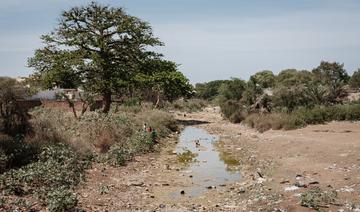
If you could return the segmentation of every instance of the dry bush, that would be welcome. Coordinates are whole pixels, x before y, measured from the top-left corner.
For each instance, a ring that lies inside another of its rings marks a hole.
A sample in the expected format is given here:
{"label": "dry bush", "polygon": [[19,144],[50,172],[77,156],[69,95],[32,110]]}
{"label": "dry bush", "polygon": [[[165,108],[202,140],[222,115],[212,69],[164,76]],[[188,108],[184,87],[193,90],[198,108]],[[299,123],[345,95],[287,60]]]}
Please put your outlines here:
{"label": "dry bush", "polygon": [[177,100],[171,103],[168,107],[171,109],[182,111],[191,112],[195,112],[200,111],[208,105],[210,104],[206,101],[201,99],[189,99],[185,100],[181,99],[179,100]]}
{"label": "dry bush", "polygon": [[275,130],[279,130],[283,129],[287,130],[294,129],[298,128],[300,125],[300,121],[298,124],[296,117],[284,113],[262,114],[255,114],[255,113],[250,115],[246,118],[244,122],[249,126],[256,129],[260,132],[264,132],[271,129]]}
{"label": "dry bush", "polygon": [[115,141],[112,135],[107,131],[105,131],[101,133],[96,140],[95,144],[94,145],[99,151],[100,153],[104,153],[108,152],[110,148],[115,142]]}
{"label": "dry bush", "polygon": [[150,111],[145,111],[141,113],[139,113],[136,117],[138,125],[143,125],[141,124],[145,123],[150,127],[156,130],[157,131],[159,136],[162,137],[167,136],[169,133],[174,132],[178,130],[178,126],[176,121],[174,117],[170,114],[166,112],[159,110],[148,110]]}
{"label": "dry bush", "polygon": [[238,111],[234,113],[229,117],[229,121],[233,123],[240,123],[244,120],[245,120],[246,117],[246,113],[242,111]]}
{"label": "dry bush", "polygon": [[[95,112],[89,112],[85,114],[79,119],[75,119],[70,112],[66,112],[55,109],[38,109],[32,113],[36,120],[34,123],[49,123],[48,126],[52,126],[51,130],[47,129],[44,133],[38,133],[44,137],[45,136],[56,137],[56,135],[61,135],[61,141],[69,144],[74,147],[77,151],[85,153],[90,151],[93,152],[105,152],[114,142],[125,142],[127,138],[131,136],[135,128],[125,115],[117,114],[111,114],[107,115]],[[60,139],[51,139],[55,141]]]}

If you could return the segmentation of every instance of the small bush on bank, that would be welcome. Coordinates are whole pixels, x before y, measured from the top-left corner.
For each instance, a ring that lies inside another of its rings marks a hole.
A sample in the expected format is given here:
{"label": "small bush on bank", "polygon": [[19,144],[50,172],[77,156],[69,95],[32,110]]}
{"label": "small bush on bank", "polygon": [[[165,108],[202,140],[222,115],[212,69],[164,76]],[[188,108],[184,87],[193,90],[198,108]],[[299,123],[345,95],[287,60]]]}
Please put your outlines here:
{"label": "small bush on bank", "polygon": [[156,130],[159,137],[164,137],[168,135],[169,133],[174,132],[178,130],[178,126],[176,121],[172,115],[166,112],[159,110],[151,110],[143,112],[136,117],[138,125],[142,126],[145,122],[147,126],[152,128]]}
{"label": "small bush on bank", "polygon": [[239,123],[243,121],[243,119],[244,121],[246,117],[246,113],[241,111],[238,111],[236,112],[229,117],[229,121],[233,123]]}
{"label": "small bush on bank", "polygon": [[228,100],[220,104],[220,108],[222,113],[226,118],[230,118],[231,116],[239,111],[241,111],[241,107],[238,101],[232,100]]}
{"label": "small bush on bank", "polygon": [[311,208],[318,210],[322,207],[325,207],[330,204],[334,204],[336,202],[337,196],[337,192],[333,191],[322,191],[320,188],[316,187],[318,188],[313,188],[308,190],[302,194],[300,198],[301,200],[301,206]]}
{"label": "small bush on bank", "polygon": [[133,136],[129,138],[129,141],[125,144],[127,145],[121,145],[117,144],[113,145],[105,156],[105,161],[115,166],[124,166],[129,161],[136,155],[149,152],[153,150],[153,145],[154,147],[155,143],[150,133],[141,131],[140,132],[136,132]]}
{"label": "small bush on bank", "polygon": [[68,211],[76,207],[78,203],[77,197],[75,193],[70,190],[65,186],[61,186],[50,191],[44,192],[45,196],[43,196],[43,200],[51,212],[52,211]]}

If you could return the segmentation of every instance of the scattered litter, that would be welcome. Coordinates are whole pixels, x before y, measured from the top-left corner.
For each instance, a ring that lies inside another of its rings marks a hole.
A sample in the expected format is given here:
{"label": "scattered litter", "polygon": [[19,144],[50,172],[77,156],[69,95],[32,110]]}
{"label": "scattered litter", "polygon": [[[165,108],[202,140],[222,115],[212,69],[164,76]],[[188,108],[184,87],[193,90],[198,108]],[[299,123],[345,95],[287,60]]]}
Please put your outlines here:
{"label": "scattered litter", "polygon": [[338,190],[336,191],[341,192],[349,192],[350,193],[355,191],[354,188],[353,188],[349,186],[344,186],[346,187],[341,188]]}
{"label": "scattered litter", "polygon": [[289,187],[285,187],[284,191],[287,192],[294,191],[299,189],[299,187],[295,186],[291,186]]}
{"label": "scattered litter", "polygon": [[258,184],[262,184],[262,183],[267,181],[265,180],[267,179],[263,178],[259,177],[261,178],[257,178],[257,182]]}

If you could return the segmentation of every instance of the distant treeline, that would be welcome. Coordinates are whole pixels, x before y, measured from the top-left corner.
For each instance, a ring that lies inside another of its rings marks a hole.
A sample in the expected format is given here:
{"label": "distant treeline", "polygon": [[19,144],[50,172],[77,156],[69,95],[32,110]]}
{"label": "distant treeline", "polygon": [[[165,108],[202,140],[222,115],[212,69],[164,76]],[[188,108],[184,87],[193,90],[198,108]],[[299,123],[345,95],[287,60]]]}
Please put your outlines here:
{"label": "distant treeline", "polygon": [[355,90],[360,88],[360,69],[355,71],[351,77],[344,68],[344,65],[336,62],[328,62],[322,61],[319,66],[310,71],[306,70],[287,69],[282,71],[276,75],[271,71],[265,70],[252,75],[248,81],[237,78],[233,78],[229,80],[217,80],[205,83],[198,83],[195,87],[197,97],[199,98],[213,101],[220,105],[223,114],[233,122],[237,123],[243,121],[248,115],[253,114],[286,113],[288,114],[300,109],[312,109],[316,107],[323,107],[344,104],[349,89]]}

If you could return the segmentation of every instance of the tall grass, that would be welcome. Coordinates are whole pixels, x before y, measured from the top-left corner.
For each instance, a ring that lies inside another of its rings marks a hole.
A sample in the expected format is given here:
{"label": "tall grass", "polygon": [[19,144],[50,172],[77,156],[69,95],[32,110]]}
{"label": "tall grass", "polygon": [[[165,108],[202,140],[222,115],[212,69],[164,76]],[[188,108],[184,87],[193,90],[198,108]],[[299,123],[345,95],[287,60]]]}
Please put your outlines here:
{"label": "tall grass", "polygon": [[[153,150],[154,143],[154,135],[164,137],[173,131],[177,130],[177,123],[172,115],[166,112],[158,110],[141,109],[136,112],[114,111],[108,115],[96,112],[88,112],[79,119],[75,119],[71,113],[56,109],[49,109],[39,108],[31,112],[33,119],[29,120],[33,130],[29,134],[19,137],[14,137],[0,134],[0,191],[2,196],[1,201],[9,201],[12,197],[19,198],[35,197],[45,205],[50,211],[65,211],[74,210],[77,204],[77,199],[72,189],[83,179],[85,170],[93,160],[114,165],[125,165],[127,161],[132,159],[134,155],[142,154]],[[11,210],[17,207],[19,211],[31,209],[18,206],[11,206],[12,203],[0,203],[0,209]],[[156,130],[156,134],[150,133],[143,129],[143,123]]]}

